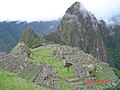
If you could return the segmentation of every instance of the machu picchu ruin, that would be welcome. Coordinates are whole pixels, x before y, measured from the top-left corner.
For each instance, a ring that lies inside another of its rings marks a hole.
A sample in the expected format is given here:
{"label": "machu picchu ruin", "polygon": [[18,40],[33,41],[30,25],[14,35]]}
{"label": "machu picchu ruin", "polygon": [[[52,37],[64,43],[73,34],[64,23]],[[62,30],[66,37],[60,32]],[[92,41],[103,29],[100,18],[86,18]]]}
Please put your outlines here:
{"label": "machu picchu ruin", "polygon": [[[99,20],[90,12],[85,9],[81,2],[74,2],[66,11],[63,17],[59,21],[41,22],[36,21],[27,23],[28,22],[18,22],[14,21],[10,23],[10,21],[0,22],[0,78],[0,90],[120,90],[120,31],[120,25],[108,25],[104,20]],[[15,33],[15,28],[18,33]],[[20,30],[24,28],[26,30]],[[8,33],[9,30],[10,28],[10,33]],[[4,28],[7,30],[5,32]]]}
{"label": "machu picchu ruin", "polygon": [[[102,62],[93,57],[92,55],[88,54],[87,54],[79,48],[65,45],[55,44],[45,44],[42,46],[32,49],[30,49],[30,53],[28,55],[25,49],[26,47],[26,45],[22,43],[19,43],[9,54],[1,53],[0,56],[1,56],[0,63],[0,69],[3,70],[17,74],[20,77],[26,80],[34,83],[48,88],[52,90],[66,90],[64,89],[68,88],[68,90],[82,90],[91,89],[89,88],[96,90],[96,89],[103,90],[106,88],[112,87],[113,85],[116,86],[119,81],[118,77],[114,74],[113,70],[109,67],[107,63]],[[102,84],[104,83],[97,84],[96,85],[95,80],[104,80],[106,79],[110,81],[111,82],[106,85]],[[69,67],[69,69],[68,71],[68,67],[65,67],[65,63],[69,63],[73,64]],[[93,81],[92,85],[87,84],[87,80],[91,80]],[[95,69],[94,68],[98,69],[92,73],[95,75],[93,76],[90,72]]]}

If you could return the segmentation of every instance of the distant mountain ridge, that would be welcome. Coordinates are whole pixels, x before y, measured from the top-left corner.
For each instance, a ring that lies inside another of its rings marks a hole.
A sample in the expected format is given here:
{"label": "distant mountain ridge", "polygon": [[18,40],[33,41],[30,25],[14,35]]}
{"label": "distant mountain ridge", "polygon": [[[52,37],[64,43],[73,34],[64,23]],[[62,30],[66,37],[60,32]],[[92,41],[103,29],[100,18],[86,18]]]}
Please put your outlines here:
{"label": "distant mountain ridge", "polygon": [[20,36],[24,30],[28,28],[32,28],[38,36],[42,36],[51,32],[52,32],[56,31],[60,21],[58,20],[59,21],[55,20],[57,21],[42,21],[38,22],[36,21],[28,23],[28,22],[12,21],[7,22],[7,21],[0,22],[0,51],[7,52],[9,52],[15,45],[16,47],[16,45],[19,41]]}

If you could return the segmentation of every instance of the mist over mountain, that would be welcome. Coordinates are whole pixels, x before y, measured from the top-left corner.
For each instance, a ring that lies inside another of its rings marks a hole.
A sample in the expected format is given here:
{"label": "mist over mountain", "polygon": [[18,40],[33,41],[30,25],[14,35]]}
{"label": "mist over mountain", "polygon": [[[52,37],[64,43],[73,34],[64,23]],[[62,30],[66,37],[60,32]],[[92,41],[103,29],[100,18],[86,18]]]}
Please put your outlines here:
{"label": "mist over mountain", "polygon": [[0,51],[7,52],[9,52],[19,41],[20,36],[23,32],[24,30],[28,28],[32,28],[38,36],[42,36],[46,34],[50,34],[48,33],[53,32],[57,30],[58,25],[60,21],[58,20],[54,21],[44,21],[46,22],[42,21],[38,22],[36,21],[28,23],[29,22],[15,21],[8,21],[10,22],[6,21],[0,22]]}
{"label": "mist over mountain", "polygon": [[114,24],[116,24],[120,25],[120,12],[119,14],[112,16],[108,21]]}

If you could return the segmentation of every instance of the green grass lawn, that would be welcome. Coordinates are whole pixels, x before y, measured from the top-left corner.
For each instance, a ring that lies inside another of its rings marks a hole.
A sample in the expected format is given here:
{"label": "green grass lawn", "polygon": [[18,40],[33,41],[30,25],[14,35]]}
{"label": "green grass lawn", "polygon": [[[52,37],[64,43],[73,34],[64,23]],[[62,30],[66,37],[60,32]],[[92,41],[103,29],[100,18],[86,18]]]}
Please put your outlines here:
{"label": "green grass lawn", "polygon": [[65,68],[56,68],[58,73],[59,78],[60,77],[63,77],[74,76],[74,74],[71,68],[70,68],[68,72],[68,68],[64,67]]}
{"label": "green grass lawn", "polygon": [[40,64],[40,62],[43,62],[49,65],[53,66],[57,66],[56,70],[57,70],[59,78],[60,77],[64,77],[73,76],[74,74],[71,68],[70,68],[68,72],[68,68],[64,68],[66,67],[62,68],[58,67],[63,65],[63,63],[59,60],[52,60],[51,56],[52,57],[55,57],[56,59],[60,59],[56,57],[59,57],[59,55],[53,55],[53,51],[51,50],[44,50],[34,49],[36,50],[32,50],[32,52],[30,56],[33,60],[32,61],[36,64]]}
{"label": "green grass lawn", "polygon": [[[30,56],[31,57],[33,62],[36,64],[40,64],[40,62],[43,62],[49,65],[54,66],[62,66],[62,62],[58,60],[52,60],[51,57],[53,57],[53,51],[49,50],[41,50],[35,49],[35,51],[32,50],[32,52]],[[57,54],[55,57],[56,59]]]}
{"label": "green grass lawn", "polygon": [[[49,60],[47,60],[48,59],[48,56],[49,58],[52,54],[52,51],[50,50],[34,50],[36,51],[32,51],[31,55],[30,53],[30,57],[31,57],[33,62],[36,64],[40,64],[40,62],[44,62],[44,60],[46,61],[45,62],[47,61],[48,64]],[[45,58],[47,59],[45,60],[45,59]]]}
{"label": "green grass lawn", "polygon": [[55,66],[62,66],[62,62],[58,60],[55,60],[57,61],[50,59],[52,58],[43,58],[42,62],[44,62],[48,64],[48,65]]}
{"label": "green grass lawn", "polygon": [[48,57],[51,56],[53,52],[50,50],[35,50],[34,52],[33,50],[30,56],[34,58],[37,58],[42,57],[40,58],[44,57]]}
{"label": "green grass lawn", "polygon": [[31,82],[25,80],[19,77],[15,74],[10,73],[5,71],[0,71],[0,90],[49,90],[49,89],[42,87]]}

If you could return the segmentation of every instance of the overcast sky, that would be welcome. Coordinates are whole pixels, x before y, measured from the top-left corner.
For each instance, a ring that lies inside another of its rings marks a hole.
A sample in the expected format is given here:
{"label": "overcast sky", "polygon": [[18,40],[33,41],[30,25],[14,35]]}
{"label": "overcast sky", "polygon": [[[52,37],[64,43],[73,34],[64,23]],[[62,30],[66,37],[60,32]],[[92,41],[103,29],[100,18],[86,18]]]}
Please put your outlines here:
{"label": "overcast sky", "polygon": [[[45,21],[49,20],[53,20],[61,18],[64,15],[67,8],[71,6],[76,0],[5,0],[0,0],[0,21],[9,20],[19,20],[32,21],[36,21],[45,20]],[[110,17],[114,15],[119,13],[120,15],[120,0],[77,0],[78,1],[82,2],[82,3],[87,10],[92,12],[97,18],[100,18],[105,19]]]}

